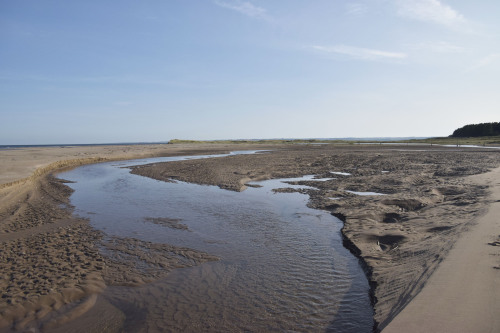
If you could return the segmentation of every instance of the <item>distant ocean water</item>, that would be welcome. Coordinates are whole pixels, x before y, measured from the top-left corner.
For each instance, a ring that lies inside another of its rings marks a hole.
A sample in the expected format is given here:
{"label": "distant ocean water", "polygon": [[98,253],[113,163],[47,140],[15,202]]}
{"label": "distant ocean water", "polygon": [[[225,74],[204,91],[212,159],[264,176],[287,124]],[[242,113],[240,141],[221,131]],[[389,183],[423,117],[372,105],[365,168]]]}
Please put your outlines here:
{"label": "distant ocean water", "polygon": [[14,149],[22,148],[45,147],[74,147],[97,146],[110,146],[133,145],[166,144],[169,142],[129,142],[125,143],[104,143],[82,144],[48,144],[26,145],[0,145],[0,149]]}
{"label": "distant ocean water", "polygon": [[403,141],[401,140],[426,139],[430,137],[369,137],[367,138],[337,138],[317,139],[320,140],[337,140],[356,141]]}
{"label": "distant ocean water", "polygon": [[[249,141],[272,140],[308,140],[329,141],[337,141],[341,140],[346,141],[398,141],[402,140],[421,139],[426,139],[430,137],[343,137],[341,138],[281,138],[259,139],[228,139],[226,140],[239,141]],[[220,140],[223,141],[225,140]]]}

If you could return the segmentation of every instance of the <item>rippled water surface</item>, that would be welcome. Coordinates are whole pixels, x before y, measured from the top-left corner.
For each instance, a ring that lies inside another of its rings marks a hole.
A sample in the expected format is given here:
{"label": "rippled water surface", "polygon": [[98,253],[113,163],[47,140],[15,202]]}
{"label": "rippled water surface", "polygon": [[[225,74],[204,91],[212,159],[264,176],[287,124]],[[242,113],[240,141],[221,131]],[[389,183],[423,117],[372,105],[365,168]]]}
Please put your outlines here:
{"label": "rippled water surface", "polygon": [[[130,174],[126,166],[182,159],[175,157],[99,164],[84,166],[62,174],[61,178],[77,182],[69,185],[75,189],[70,201],[76,208],[76,214],[89,218],[93,226],[113,236],[132,237],[143,240],[193,248],[219,256],[221,261],[206,263],[196,267],[175,270],[166,278],[141,287],[110,287],[104,293],[127,314],[126,331],[213,331],[236,332],[240,331],[355,332],[372,332],[373,312],[369,301],[367,281],[357,260],[343,247],[340,232],[341,222],[328,213],[306,207],[308,196],[297,193],[273,193],[272,188],[281,188],[289,186],[278,180],[259,182],[260,188],[249,188],[242,192],[233,192],[213,187],[180,182],[168,183]],[[151,218],[179,219],[189,230],[174,229],[152,223]]]}

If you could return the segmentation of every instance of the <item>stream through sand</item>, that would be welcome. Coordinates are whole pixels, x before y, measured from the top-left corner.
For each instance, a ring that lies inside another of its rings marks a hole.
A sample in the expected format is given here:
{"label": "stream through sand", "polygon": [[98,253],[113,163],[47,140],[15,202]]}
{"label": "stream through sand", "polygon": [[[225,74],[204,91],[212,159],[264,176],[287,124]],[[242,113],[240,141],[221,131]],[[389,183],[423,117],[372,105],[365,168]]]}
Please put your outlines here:
{"label": "stream through sand", "polygon": [[276,180],[257,182],[262,187],[250,187],[242,192],[227,191],[214,186],[205,186],[181,182],[162,182],[130,173],[129,166],[185,159],[206,158],[211,156],[193,156],[148,159],[87,165],[62,173],[58,177],[74,182],[68,185],[75,190],[70,199],[76,215],[88,218],[92,226],[110,236],[124,237],[191,248],[218,256],[220,260],[189,268],[175,269],[166,278],[138,287],[111,286],[106,289],[103,296],[126,315],[124,331],[224,331],[371,332],[373,323],[373,310],[370,304],[368,283],[357,259],[343,247],[340,231],[342,222],[327,212],[307,208],[308,196],[300,193],[274,193],[272,189],[290,187],[287,183]]}

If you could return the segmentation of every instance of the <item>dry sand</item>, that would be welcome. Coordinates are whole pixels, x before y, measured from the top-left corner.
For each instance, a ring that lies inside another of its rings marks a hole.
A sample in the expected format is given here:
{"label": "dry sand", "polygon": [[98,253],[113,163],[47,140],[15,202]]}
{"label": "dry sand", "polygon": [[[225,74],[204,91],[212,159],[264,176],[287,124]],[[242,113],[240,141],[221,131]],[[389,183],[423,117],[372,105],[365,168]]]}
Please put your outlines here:
{"label": "dry sand", "polygon": [[[362,260],[372,287],[375,317],[379,329],[383,329],[395,318],[405,318],[403,309],[409,304],[418,304],[416,296],[426,283],[430,288],[439,271],[429,280],[441,261],[450,253],[442,267],[455,256],[456,262],[465,262],[453,252],[473,245],[483,246],[485,237],[489,236],[487,251],[468,251],[468,260],[478,262],[486,257],[498,262],[498,220],[492,230],[482,228],[484,219],[495,219],[492,186],[500,181],[498,172],[485,175],[493,180],[489,182],[468,176],[486,173],[500,165],[500,151],[430,147],[334,145],[285,145],[268,147],[252,145],[149,145],[145,146],[106,146],[59,148],[31,148],[0,151],[0,225],[0,331],[29,329],[58,332],[78,328],[82,331],[119,331],[125,315],[97,295],[108,285],[139,285],[159,278],[175,268],[217,259],[209,254],[162,244],[152,244],[133,239],[109,238],[89,226],[86,221],[74,218],[68,200],[71,190],[52,175],[54,170],[98,161],[140,157],[225,152],[232,150],[272,148],[273,152],[257,155],[240,155],[220,159],[192,160],[137,167],[132,172],[167,181],[175,179],[215,185],[232,190],[243,190],[249,180],[299,176],[310,174],[334,179],[322,182],[304,182],[316,186],[319,190],[301,190],[311,195],[310,206],[327,210],[344,221],[345,245]],[[473,292],[481,309],[486,309],[490,300],[496,308],[490,308],[498,313],[498,294],[492,293],[489,299]],[[453,245],[467,229],[486,232],[465,242],[461,238],[451,252]],[[498,323],[470,312],[471,321],[480,319],[486,328],[498,329]],[[473,269],[458,270],[459,264],[450,264],[449,274],[472,275]],[[498,283],[499,270],[485,264],[484,271]],[[384,196],[359,196],[347,191],[383,192]],[[425,310],[405,315],[421,321],[425,316]],[[441,308],[453,308],[455,300],[444,298]],[[96,313],[105,313],[108,319],[104,321],[95,321]],[[139,272],[134,267],[139,260],[147,269]],[[458,284],[450,285],[451,292],[460,293]],[[348,176],[337,175],[330,172],[348,172]],[[174,225],[176,221],[157,221]],[[440,321],[450,315],[443,312]]]}
{"label": "dry sand", "polygon": [[488,185],[491,192],[489,209],[487,213],[479,218],[476,224],[472,225],[469,230],[462,235],[448,255],[429,279],[423,289],[408,305],[387,327],[383,332],[464,332],[500,332],[500,326],[500,167],[491,172],[471,177],[470,181]]}

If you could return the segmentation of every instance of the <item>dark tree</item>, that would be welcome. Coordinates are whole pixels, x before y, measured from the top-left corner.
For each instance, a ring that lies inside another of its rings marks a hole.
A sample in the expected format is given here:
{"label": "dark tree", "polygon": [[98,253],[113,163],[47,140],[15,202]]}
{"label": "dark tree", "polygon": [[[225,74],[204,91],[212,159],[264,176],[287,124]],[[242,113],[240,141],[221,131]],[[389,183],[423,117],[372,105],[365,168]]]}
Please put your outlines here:
{"label": "dark tree", "polygon": [[450,137],[470,137],[493,136],[500,136],[500,122],[492,122],[494,123],[489,123],[473,124],[467,125],[455,130]]}

